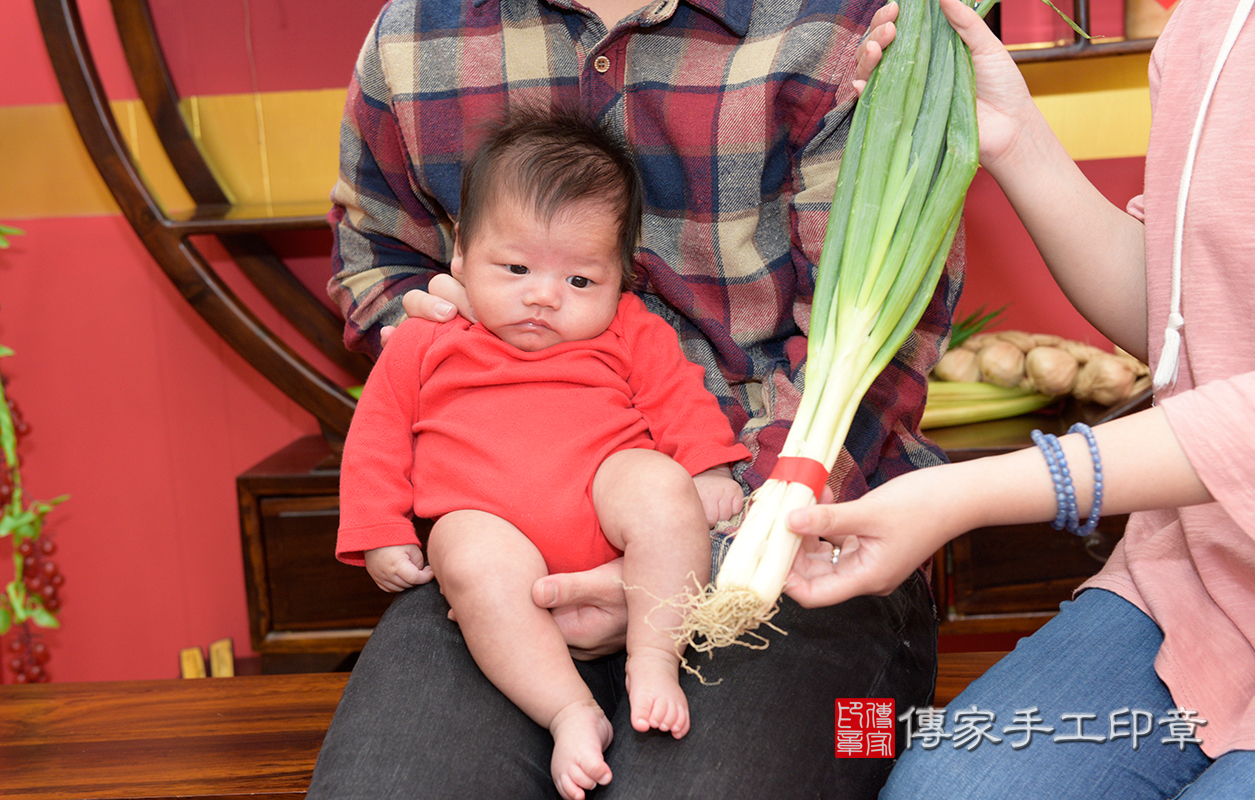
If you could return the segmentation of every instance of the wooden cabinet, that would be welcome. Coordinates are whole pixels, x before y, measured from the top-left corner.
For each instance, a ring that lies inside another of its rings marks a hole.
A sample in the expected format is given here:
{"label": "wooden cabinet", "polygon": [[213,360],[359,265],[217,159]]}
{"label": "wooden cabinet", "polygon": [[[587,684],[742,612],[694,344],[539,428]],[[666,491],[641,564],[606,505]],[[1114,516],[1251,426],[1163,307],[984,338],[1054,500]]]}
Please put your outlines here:
{"label": "wooden cabinet", "polygon": [[[1048,523],[991,527],[974,530],[948,544],[934,556],[933,583],[942,634],[1030,633],[1050,619],[1079,585],[1100,569],[1124,531],[1127,515],[1104,516],[1095,532],[1086,538],[1055,529]],[[930,437],[943,448],[954,462],[1032,447],[1031,432],[1034,428],[1059,435],[1073,422],[1076,415],[1054,416],[1030,415],[929,431]],[[1145,399],[1132,406],[1141,407]]]}
{"label": "wooden cabinet", "polygon": [[1122,534],[1127,516],[1104,517],[1095,533],[1085,539],[1053,528],[1048,524],[989,527],[975,530],[948,545],[934,557],[934,584],[942,634],[1031,632],[1050,619],[1081,583],[1098,571]]}
{"label": "wooden cabinet", "polygon": [[364,569],[343,564],[333,558],[339,517],[339,467],[323,437],[311,436],[292,443],[239,476],[237,482],[252,647],[261,657],[263,673],[335,670],[347,665],[364,644],[375,623],[393,598],[375,586]]}

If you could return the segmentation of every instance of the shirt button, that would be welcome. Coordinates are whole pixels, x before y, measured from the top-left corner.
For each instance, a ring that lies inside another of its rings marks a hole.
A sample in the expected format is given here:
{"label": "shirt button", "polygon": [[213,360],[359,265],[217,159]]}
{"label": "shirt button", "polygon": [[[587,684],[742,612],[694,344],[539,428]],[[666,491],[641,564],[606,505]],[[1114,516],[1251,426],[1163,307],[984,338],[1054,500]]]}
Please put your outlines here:
{"label": "shirt button", "polygon": [[606,56],[602,55],[597,57],[594,62],[594,68],[599,73],[606,73],[610,67],[610,61]]}

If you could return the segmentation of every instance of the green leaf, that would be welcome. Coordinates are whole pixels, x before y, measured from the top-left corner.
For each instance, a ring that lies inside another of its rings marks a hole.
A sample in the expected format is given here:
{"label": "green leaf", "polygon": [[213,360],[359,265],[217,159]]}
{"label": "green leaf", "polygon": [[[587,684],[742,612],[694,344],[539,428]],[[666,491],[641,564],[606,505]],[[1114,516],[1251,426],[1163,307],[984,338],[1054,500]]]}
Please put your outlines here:
{"label": "green leaf", "polygon": [[0,537],[14,533],[17,539],[31,538],[37,534],[36,528],[39,520],[35,514],[28,510],[17,513],[8,513],[0,518]]}
{"label": "green leaf", "polygon": [[20,235],[24,233],[22,230],[13,227],[0,224],[0,249],[6,248],[10,246],[6,237],[12,235]]}
{"label": "green leaf", "polygon": [[41,520],[51,512],[55,506],[60,504],[69,499],[69,494],[64,494],[49,501],[36,501],[32,502],[31,507]]}
{"label": "green leaf", "polygon": [[17,464],[16,451],[16,436],[12,419],[8,407],[2,381],[0,381],[0,450],[3,454],[5,463],[11,465]]}
{"label": "green leaf", "polygon": [[0,607],[0,636],[1,636],[8,632],[12,625],[12,615],[8,609],[4,607]]}
{"label": "green leaf", "polygon": [[1056,12],[1076,33],[1085,39],[1091,39],[1092,37],[1082,29],[1066,14],[1061,10],[1050,0],[1043,0],[1043,2]]}
{"label": "green leaf", "polygon": [[13,621],[16,623],[22,623],[27,617],[25,606],[25,589],[24,585],[15,580],[6,585],[6,594],[12,609]]}
{"label": "green leaf", "polygon": [[45,628],[60,628],[59,620],[50,612],[40,604],[33,604],[29,617],[38,625]]}
{"label": "green leaf", "polygon": [[989,313],[985,313],[985,306],[981,305],[978,309],[965,317],[954,321],[952,328],[952,335],[949,347],[955,349],[972,336],[980,332],[999,316],[1006,309],[1005,305]]}

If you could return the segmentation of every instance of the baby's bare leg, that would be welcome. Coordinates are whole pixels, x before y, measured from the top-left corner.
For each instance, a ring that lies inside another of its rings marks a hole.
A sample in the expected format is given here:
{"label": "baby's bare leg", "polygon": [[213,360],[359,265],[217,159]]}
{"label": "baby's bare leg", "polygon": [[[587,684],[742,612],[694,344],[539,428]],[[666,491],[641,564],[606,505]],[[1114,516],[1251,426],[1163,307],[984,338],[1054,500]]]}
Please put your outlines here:
{"label": "baby's bare leg", "polygon": [[602,755],[612,736],[612,727],[575,668],[565,642],[550,613],[532,603],[532,584],[548,572],[539,551],[517,528],[495,515],[468,510],[449,513],[434,523],[427,549],[439,586],[453,610],[471,654],[488,679],[534,721],[550,730],[555,742],[551,773],[564,799],[582,800],[586,790],[608,783],[612,774]]}
{"label": "baby's bare leg", "polygon": [[659,606],[659,602],[705,585],[709,579],[710,557],[709,528],[699,495],[687,471],[670,458],[653,450],[628,450],[613,454],[600,466],[593,483],[593,501],[606,538],[625,552],[623,574],[628,589],[627,676],[633,728],[641,732],[653,728],[670,732],[678,739],[689,729],[688,704],[678,683],[679,655],[674,638],[667,632],[683,621],[683,612],[675,606]]}

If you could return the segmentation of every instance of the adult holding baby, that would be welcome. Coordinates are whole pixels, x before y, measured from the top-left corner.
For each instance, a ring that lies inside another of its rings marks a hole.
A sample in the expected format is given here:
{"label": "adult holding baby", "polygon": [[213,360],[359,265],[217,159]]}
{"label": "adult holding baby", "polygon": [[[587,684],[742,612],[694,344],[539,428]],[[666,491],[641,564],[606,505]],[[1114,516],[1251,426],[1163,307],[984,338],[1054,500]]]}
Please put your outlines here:
{"label": "adult holding baby", "polygon": [[[703,0],[668,0],[640,8],[637,3],[494,0],[457,4],[396,0],[383,11],[360,56],[343,124],[341,180],[335,191],[336,274],[330,289],[348,319],[346,339],[352,347],[378,353],[386,332],[410,313],[443,322],[468,306],[448,267],[453,258],[460,172],[479,135],[477,121],[520,107],[577,107],[624,141],[640,167],[645,191],[643,240],[636,255],[644,304],[673,324],[688,358],[705,368],[706,384],[752,458],[733,469],[743,488],[754,489],[770,473],[802,390],[810,294],[855,93],[853,56],[878,3],[859,0],[728,4]],[[765,652],[731,647],[700,666],[713,687],[681,675],[692,723],[684,738],[633,730],[622,698],[624,613],[619,563],[590,572],[547,576],[533,586],[536,605],[551,609],[578,661],[577,667],[615,727],[605,758],[615,777],[595,797],[872,797],[892,764],[888,759],[835,759],[832,701],[838,698],[894,697],[901,708],[928,702],[935,672],[935,620],[926,579],[917,573],[889,595],[811,613],[785,601]],[[357,663],[323,749],[309,797],[552,797],[549,736],[496,691],[471,661],[434,583],[400,593]],[[896,475],[943,462],[945,455],[918,433],[927,373],[939,355],[961,283],[961,259],[953,258],[915,335],[868,393],[831,486],[837,498],[852,498]]]}

